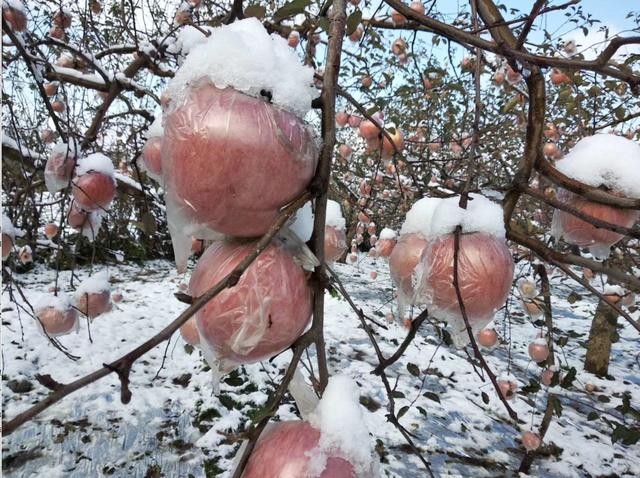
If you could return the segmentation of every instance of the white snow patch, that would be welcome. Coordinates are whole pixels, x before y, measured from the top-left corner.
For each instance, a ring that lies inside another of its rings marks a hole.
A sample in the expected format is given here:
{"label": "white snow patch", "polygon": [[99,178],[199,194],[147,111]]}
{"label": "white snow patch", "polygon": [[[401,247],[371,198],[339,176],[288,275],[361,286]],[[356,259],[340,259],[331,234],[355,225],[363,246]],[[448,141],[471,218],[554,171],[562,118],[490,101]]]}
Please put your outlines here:
{"label": "white snow patch", "polygon": [[75,293],[76,297],[80,297],[85,294],[91,294],[98,293],[106,291],[110,291],[109,275],[106,270],[94,274],[83,281],[78,288]]}
{"label": "white snow patch", "polygon": [[558,161],[556,165],[557,169],[566,175],[576,180],[595,187],[603,185],[628,197],[640,198],[640,144],[622,137],[612,134],[598,134],[581,139],[562,160]]}
{"label": "white snow patch", "polygon": [[341,208],[339,203],[332,200],[328,200],[327,202],[326,221],[326,225],[333,227],[340,230],[346,230],[346,221],[342,214]]}
{"label": "white snow patch", "polygon": [[428,237],[434,212],[436,208],[441,200],[440,198],[430,198],[426,197],[416,201],[406,215],[406,217],[400,232],[401,235],[415,233]]}
{"label": "white snow patch", "polygon": [[295,52],[288,45],[286,40],[275,34],[270,36],[257,18],[249,18],[214,29],[206,41],[195,46],[191,51],[170,83],[166,93],[177,103],[186,95],[190,86],[201,80],[207,80],[220,89],[230,87],[254,97],[261,97],[260,91],[266,90],[271,93],[273,103],[304,117],[311,107],[312,100],[319,95],[313,84],[313,69],[301,64]]}
{"label": "white snow patch", "polygon": [[381,240],[394,240],[398,237],[395,231],[389,228],[383,228],[379,236],[380,241]]}
{"label": "white snow patch", "polygon": [[114,177],[115,169],[111,159],[101,153],[94,153],[80,159],[75,173],[80,176],[89,172],[99,172],[107,175],[113,178]]}
{"label": "white snow patch", "polygon": [[462,226],[462,233],[480,232],[504,238],[505,232],[502,207],[481,195],[470,193],[467,208],[463,209],[459,207],[459,197],[454,197],[442,199],[433,214],[430,230],[427,235],[427,239],[434,239],[443,235],[453,232],[458,225]]}
{"label": "white snow patch", "polygon": [[[322,433],[319,442],[320,453],[316,454],[312,451],[311,467],[319,466],[322,462],[326,463],[326,457],[325,453],[339,451],[354,467],[357,476],[370,476],[369,472],[373,459],[369,433],[363,416],[362,407],[359,403],[359,392],[352,379],[345,375],[337,375],[330,378],[322,398],[317,407],[310,417],[309,422]],[[325,454],[325,460],[321,459]]]}

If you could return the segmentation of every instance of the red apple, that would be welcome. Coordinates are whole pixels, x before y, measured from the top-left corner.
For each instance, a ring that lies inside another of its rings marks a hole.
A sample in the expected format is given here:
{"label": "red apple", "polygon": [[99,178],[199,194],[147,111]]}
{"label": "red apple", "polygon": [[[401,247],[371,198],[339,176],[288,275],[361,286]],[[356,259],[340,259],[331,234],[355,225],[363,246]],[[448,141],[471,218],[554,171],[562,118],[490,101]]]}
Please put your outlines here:
{"label": "red apple", "polygon": [[367,89],[371,87],[373,83],[373,79],[369,76],[366,76],[362,78],[361,82],[361,86],[365,89]]}
{"label": "red apple", "polygon": [[12,29],[17,32],[21,32],[25,30],[27,24],[27,20],[26,16],[23,11],[7,6],[4,1],[2,10],[3,16],[9,25]]}
{"label": "red apple", "polygon": [[13,248],[14,243],[12,238],[9,234],[3,233],[2,234],[2,261],[5,261],[9,256]]}
{"label": "red apple", "polygon": [[548,357],[550,353],[549,346],[545,343],[540,343],[535,341],[528,345],[528,352],[532,360],[537,363],[544,362]]}
{"label": "red apple", "polygon": [[81,313],[90,318],[93,319],[104,313],[110,311],[112,307],[110,291],[106,290],[105,291],[90,293],[82,293],[76,295],[76,307]]}
{"label": "red apple", "polygon": [[366,119],[360,122],[359,129],[359,133],[361,137],[367,140],[377,138],[379,135],[381,130],[378,127],[378,126],[371,121]]}
{"label": "red apple", "polygon": [[75,178],[72,182],[72,187],[74,199],[78,206],[87,211],[94,211],[100,209],[106,209],[115,197],[116,187],[115,181],[109,175],[99,172],[94,171],[82,175]]}
{"label": "red apple", "polygon": [[68,186],[73,174],[76,163],[75,154],[71,148],[61,145],[54,149],[49,157],[45,166],[45,180],[47,187],[50,192],[56,192]]}
{"label": "red apple", "polygon": [[199,345],[200,339],[197,327],[195,318],[192,317],[185,323],[180,327],[180,334],[186,343],[194,346]]}
{"label": "red apple", "polygon": [[49,239],[51,239],[57,235],[58,233],[58,229],[59,229],[57,225],[53,223],[50,223],[45,226],[44,231],[45,236]]}
{"label": "red apple", "polygon": [[410,3],[410,8],[421,15],[425,15],[425,8],[424,4],[420,1],[414,1]]}
{"label": "red apple", "polygon": [[389,258],[389,267],[392,279],[394,283],[406,297],[413,297],[414,293],[413,282],[412,278],[416,267],[428,242],[421,235],[414,233],[410,234],[405,234],[400,237]]}
{"label": "red apple", "polygon": [[404,25],[408,19],[398,12],[394,10],[393,10],[391,15],[391,19],[394,25],[399,26]]}
{"label": "red apple", "polygon": [[61,311],[59,307],[49,306],[36,309],[35,313],[45,331],[51,336],[58,336],[72,332],[76,327],[78,316],[77,311],[71,307]]}
{"label": "red apple", "polygon": [[[309,321],[312,305],[311,292],[303,269],[297,265],[289,252],[271,243],[247,269],[234,287],[224,290],[197,312],[196,317],[201,340],[213,349],[221,370],[227,370],[236,364],[256,362],[275,355],[290,346],[303,332]],[[191,277],[189,289],[194,297],[200,296],[223,279],[256,247],[255,243],[234,244],[227,242],[218,242],[209,246],[199,261]]]}
{"label": "red apple", "polygon": [[355,43],[359,42],[362,38],[364,34],[364,30],[362,26],[358,24],[358,27],[349,35],[349,39],[350,41]]}
{"label": "red apple", "polygon": [[[567,243],[582,247],[606,250],[621,240],[624,236],[616,232],[597,227],[565,211],[557,209],[554,211],[553,228],[557,231],[557,235],[561,235]],[[558,200],[589,216],[620,226],[631,228],[640,216],[640,212],[630,209],[623,209],[586,200],[579,196],[563,189],[559,189],[557,196]]]}
{"label": "red apple", "polygon": [[47,83],[43,85],[43,86],[45,93],[48,96],[53,96],[57,93],[58,89],[58,84],[56,83]]}
{"label": "red apple", "polygon": [[[496,311],[504,305],[512,285],[514,265],[509,249],[504,239],[478,232],[467,234],[461,234],[458,264],[458,280],[468,319],[472,323],[491,319]],[[462,318],[455,287],[453,285],[454,247],[454,234],[448,234],[435,239],[424,252],[421,260],[425,273],[421,284],[427,302],[431,304],[435,316]]]}
{"label": "red apple", "polygon": [[248,461],[242,476],[244,478],[298,478],[316,476],[320,478],[355,478],[355,470],[351,463],[335,454],[328,453],[326,461],[319,469],[312,464],[314,451],[319,445],[321,436],[320,431],[303,421],[289,421],[272,424],[260,437]]}
{"label": "red apple", "polygon": [[518,389],[518,386],[516,382],[508,380],[498,380],[497,382],[500,393],[506,400],[512,400],[516,397],[516,393]]}
{"label": "red apple", "polygon": [[122,302],[123,298],[123,296],[122,292],[118,290],[113,293],[111,297],[113,302],[116,303],[118,303]]}
{"label": "red apple", "polygon": [[484,328],[478,332],[477,339],[478,344],[484,347],[490,348],[495,346],[498,340],[498,336],[495,330],[493,329]]}
{"label": "red apple", "polygon": [[336,118],[336,122],[339,127],[343,127],[347,125],[349,120],[349,115],[345,112],[343,111],[339,111],[341,112],[336,113],[335,120]]}
{"label": "red apple", "polygon": [[542,440],[538,434],[530,431],[525,431],[522,435],[522,441],[524,448],[528,451],[532,451],[536,450],[540,447]]}
{"label": "red apple", "polygon": [[325,226],[325,242],[324,249],[325,261],[330,263],[339,260],[347,249],[346,238],[345,231],[331,226]]}
{"label": "red apple", "polygon": [[[317,148],[310,129],[298,117],[263,100],[251,97],[229,88],[222,90],[207,83],[192,89],[186,98],[166,115],[162,149],[162,169],[168,191],[182,214],[192,221],[228,235],[244,237],[254,237],[265,233],[278,215],[279,209],[299,195],[307,186],[314,173],[317,159]],[[265,180],[264,171],[269,171],[269,178]]]}
{"label": "red apple", "polygon": [[360,116],[354,115],[353,114],[349,116],[349,126],[353,128],[355,128],[359,127],[362,121],[362,119]]}
{"label": "red apple", "polygon": [[72,18],[71,14],[61,9],[54,14],[52,21],[53,20],[54,25],[60,28],[65,29],[69,28],[72,22]]}
{"label": "red apple", "polygon": [[376,243],[376,251],[378,256],[383,257],[389,257],[392,253],[396,245],[397,240],[393,239],[378,239]]}
{"label": "red apple", "polygon": [[52,108],[54,112],[61,113],[63,113],[64,112],[66,108],[63,102],[57,100],[51,103],[51,108]]}
{"label": "red apple", "polygon": [[404,148],[404,141],[402,133],[399,129],[396,129],[394,133],[388,132],[392,139],[391,141],[383,134],[382,141],[382,156],[385,158],[392,158],[396,151],[396,149],[401,153]]}
{"label": "red apple", "polygon": [[142,151],[142,157],[145,168],[153,174],[158,176],[162,174],[161,154],[162,137],[155,136],[148,139],[145,144]]}

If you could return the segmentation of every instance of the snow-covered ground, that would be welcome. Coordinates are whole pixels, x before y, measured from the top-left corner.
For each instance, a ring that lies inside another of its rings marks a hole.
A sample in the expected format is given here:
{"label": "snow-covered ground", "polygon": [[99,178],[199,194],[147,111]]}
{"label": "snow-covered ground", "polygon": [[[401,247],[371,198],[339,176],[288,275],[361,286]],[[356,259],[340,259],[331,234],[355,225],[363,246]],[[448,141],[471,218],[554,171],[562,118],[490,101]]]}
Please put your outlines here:
{"label": "snow-covered ground", "polygon": [[[167,349],[164,343],[136,363],[131,375],[132,401],[127,405],[120,404],[118,379],[112,375],[73,394],[3,440],[3,472],[8,476],[196,476],[225,476],[239,445],[233,439],[259,412],[287,364],[290,351],[271,361],[243,367],[223,380],[219,396],[213,393],[210,373],[198,350],[192,350],[176,333]],[[409,405],[401,420],[432,465],[436,476],[504,476],[515,473],[523,454],[519,438],[523,430],[538,428],[546,402],[546,389],[526,396],[520,395],[511,403],[523,422],[514,427],[488,380],[482,380],[464,353],[442,345],[434,329],[426,323],[402,359],[388,369],[392,385],[398,380],[396,410]],[[6,421],[49,393],[34,378],[35,373],[48,374],[60,382],[71,381],[122,355],[164,327],[186,307],[172,296],[183,280],[171,263],[159,261],[140,266],[124,265],[109,269],[125,300],[91,324],[92,343],[84,321],[78,333],[59,338],[70,352],[81,357],[76,363],[66,358],[40,334],[34,320],[10,301],[6,283],[2,298],[3,417]],[[564,365],[578,369],[573,389],[556,388],[562,404],[562,416],[554,418],[545,440],[550,452],[536,459],[530,475],[539,477],[640,476],[640,445],[611,444],[611,428],[593,413],[619,422],[628,421],[616,408],[628,393],[633,407],[640,408],[640,382],[637,333],[628,326],[620,328],[620,340],[614,344],[610,374],[615,380],[599,379],[582,371],[586,340],[595,304],[591,298],[568,302],[570,291],[589,297],[578,285],[553,274],[552,281],[556,339],[566,335],[568,343],[555,351]],[[380,378],[370,373],[376,364],[374,350],[345,299],[327,293],[326,334],[330,372],[350,375],[357,384],[366,419],[385,476],[413,477],[425,475],[420,463],[385,416],[387,400]],[[527,347],[538,331],[513,298],[508,313],[500,313],[495,324],[503,342],[486,356],[496,375],[509,372],[524,386],[542,370],[528,359]],[[395,307],[392,285],[385,262],[362,256],[357,264],[335,266],[348,292],[366,313],[382,322]],[[29,274],[15,275],[32,304],[53,284],[54,272],[39,266]],[[386,330],[374,326],[384,355],[391,355],[405,335],[405,328],[394,323]],[[294,419],[297,410],[289,396],[279,411],[279,419]],[[17,394],[7,386],[8,381],[26,379],[34,388]],[[62,271],[60,281],[66,288],[71,273]],[[407,364],[419,366],[419,377],[408,372]],[[596,386],[595,392],[585,392],[587,382]],[[378,270],[377,280],[370,279],[371,270]],[[88,269],[75,272],[86,278]],[[483,404],[483,391],[491,399]]]}

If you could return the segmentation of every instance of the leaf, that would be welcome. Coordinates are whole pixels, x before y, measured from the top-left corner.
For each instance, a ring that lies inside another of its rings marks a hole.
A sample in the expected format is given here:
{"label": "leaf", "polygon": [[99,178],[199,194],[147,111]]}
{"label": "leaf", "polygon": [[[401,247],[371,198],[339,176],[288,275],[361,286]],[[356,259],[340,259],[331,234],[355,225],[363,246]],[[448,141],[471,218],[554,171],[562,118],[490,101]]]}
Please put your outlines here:
{"label": "leaf", "polygon": [[398,420],[399,419],[404,415],[405,415],[407,411],[408,411],[410,407],[408,406],[403,406],[399,411],[397,415]]}
{"label": "leaf", "polygon": [[254,4],[248,6],[244,11],[244,16],[248,18],[253,17],[261,19],[265,17],[266,13],[266,7],[262,6],[258,4]]}
{"label": "leaf", "polygon": [[405,396],[403,392],[399,391],[392,391],[391,396],[394,398],[405,398]]}
{"label": "leaf", "polygon": [[432,400],[438,403],[441,403],[438,395],[432,392],[425,392],[423,395],[423,396]]}
{"label": "leaf", "polygon": [[362,11],[357,8],[348,18],[346,24],[347,35],[350,35],[356,30],[362,19]]}
{"label": "leaf", "polygon": [[416,377],[419,377],[420,375],[420,371],[418,366],[412,363],[408,363],[407,365],[407,369],[410,374]]}
{"label": "leaf", "polygon": [[289,17],[291,17],[304,12],[305,8],[311,4],[311,0],[294,0],[287,3],[282,7],[275,12],[273,16],[273,21],[279,21]]}
{"label": "leaf", "polygon": [[561,387],[566,389],[571,387],[574,380],[575,380],[576,376],[576,371],[575,367],[571,367],[571,368],[567,374],[563,379],[560,384]]}
{"label": "leaf", "polygon": [[573,304],[578,301],[581,300],[581,296],[575,292],[572,291],[567,297],[567,301],[571,304]]}
{"label": "leaf", "polygon": [[550,397],[550,400],[554,410],[554,413],[559,417],[561,417],[563,408],[562,404],[558,398],[554,395]]}
{"label": "leaf", "polygon": [[482,401],[486,404],[488,404],[490,400],[490,399],[487,393],[483,392],[481,392]]}
{"label": "leaf", "polygon": [[612,434],[611,439],[613,444],[620,441],[625,445],[633,445],[640,440],[640,428],[630,428],[618,423]]}
{"label": "leaf", "polygon": [[417,406],[418,411],[422,414],[422,415],[427,416],[427,413],[425,409],[419,406]]}
{"label": "leaf", "polygon": [[319,28],[328,33],[329,33],[330,27],[331,25],[329,20],[325,17],[322,17],[317,20],[317,24]]}
{"label": "leaf", "polygon": [[599,419],[599,415],[597,412],[593,411],[587,415],[587,420],[590,421],[596,420]]}

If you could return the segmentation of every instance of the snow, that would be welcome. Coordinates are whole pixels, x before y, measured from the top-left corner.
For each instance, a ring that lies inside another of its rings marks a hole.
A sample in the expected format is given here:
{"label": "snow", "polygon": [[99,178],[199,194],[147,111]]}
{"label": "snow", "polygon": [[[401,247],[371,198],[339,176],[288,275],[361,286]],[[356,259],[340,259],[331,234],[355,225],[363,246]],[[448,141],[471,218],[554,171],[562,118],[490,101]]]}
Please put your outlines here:
{"label": "snow", "polygon": [[319,450],[312,450],[311,469],[315,463],[318,476],[326,464],[326,452],[338,450],[343,457],[353,465],[357,476],[373,476],[369,473],[373,459],[371,442],[359,398],[358,389],[350,377],[343,375],[336,375],[331,378],[317,407],[310,417],[309,422],[316,428],[320,430],[321,434],[318,446]]}
{"label": "snow", "polygon": [[567,155],[556,163],[556,168],[569,177],[594,187],[605,186],[616,192],[623,194],[627,197],[640,198],[640,144],[625,138],[612,134],[598,134],[580,139]]}
{"label": "snow", "polygon": [[[196,47],[201,44],[206,42],[207,36],[196,28],[190,25],[187,25],[180,29],[176,40],[174,44],[172,44],[168,50],[173,53],[179,53],[184,56],[186,56]],[[212,32],[216,29],[208,26],[200,26],[199,29]]]}
{"label": "snow", "polygon": [[430,229],[426,235],[427,239],[434,239],[443,235],[453,232],[458,225],[462,226],[462,233],[479,232],[503,238],[505,233],[503,214],[501,206],[478,194],[470,194],[466,209],[459,208],[459,197],[453,197],[442,199],[433,213]]}
{"label": "snow", "polygon": [[608,295],[617,295],[622,297],[626,295],[627,293],[623,287],[616,285],[610,284],[606,284],[603,289],[603,294]]}
{"label": "snow", "polygon": [[389,228],[383,228],[379,236],[380,241],[381,240],[394,240],[398,237],[395,231]]}
{"label": "snow", "polygon": [[[523,429],[538,430],[549,392],[556,393],[563,406],[562,417],[554,416],[543,443],[559,451],[537,456],[529,475],[541,478],[577,478],[585,476],[640,476],[640,460],[636,445],[629,447],[611,441],[611,428],[603,419],[587,420],[590,411],[619,422],[623,394],[629,394],[633,407],[640,401],[639,365],[636,360],[638,333],[626,324],[618,329],[619,341],[614,344],[608,378],[599,378],[583,371],[584,346],[598,301],[579,284],[550,269],[555,341],[566,336],[569,342],[556,355],[556,367],[565,374],[570,366],[578,370],[574,388],[555,387],[516,397],[509,402],[524,423],[511,422],[487,377],[483,382],[464,352],[445,347],[432,326],[425,322],[402,358],[386,370],[391,383],[405,398],[396,398],[396,411],[409,406],[399,422],[408,429],[437,476],[493,477],[514,474],[524,453],[519,441]],[[178,333],[169,342],[158,345],[133,366],[130,377],[133,396],[128,406],[119,402],[119,381],[114,374],[70,395],[3,439],[4,477],[61,476],[76,478],[91,476],[145,476],[149,467],[159,466],[164,476],[207,476],[203,467],[221,469],[220,478],[228,478],[239,446],[231,437],[237,436],[265,406],[292,355],[288,350],[274,359],[242,367],[221,382],[219,395],[212,394],[210,372],[202,360],[200,351],[186,347]],[[91,343],[84,320],[78,333],[60,337],[61,343],[81,359],[71,363],[40,334],[38,327],[11,298],[11,282],[3,290],[3,420],[8,420],[51,393],[34,379],[36,372],[67,384],[122,356],[164,328],[187,307],[172,296],[185,279],[169,261],[149,261],[141,264],[127,263],[108,268],[125,297],[107,319],[91,322]],[[370,373],[377,362],[372,346],[346,300],[326,292],[325,336],[330,376],[347,375],[360,401],[368,408],[360,409],[367,429],[373,434],[362,443],[375,444],[386,459],[380,465],[384,477],[411,478],[425,475],[421,463],[407,448],[403,437],[388,421],[387,397],[379,377]],[[496,375],[518,381],[521,386],[539,378],[542,369],[530,360],[526,349],[539,330],[523,311],[515,294],[508,303],[508,313],[495,318],[494,327],[500,337],[499,345],[482,353]],[[383,322],[386,314],[395,311],[394,291],[386,262],[359,254],[357,264],[335,264],[333,268],[364,315]],[[55,271],[38,263],[32,272],[15,275],[27,299],[34,303],[55,280]],[[383,355],[390,357],[407,334],[405,329],[391,322],[386,330],[373,325]],[[86,267],[60,271],[59,282],[62,292],[71,292],[71,274],[80,282],[90,273]],[[293,403],[286,399],[273,418],[281,421],[301,419]],[[30,380],[35,389],[25,394],[12,392],[5,384],[13,378]],[[316,360],[313,346],[301,370],[308,383],[307,367]],[[34,448],[39,452],[30,460],[11,460]],[[422,374],[416,378],[406,371],[409,363],[417,365]],[[572,304],[567,299],[572,291],[583,297]],[[21,307],[28,307],[15,289],[13,295]],[[516,278],[528,275],[528,265],[516,272]],[[584,392],[587,383],[597,386],[597,393]],[[368,279],[371,270],[379,271],[377,281]],[[489,404],[482,403],[482,392],[489,396]],[[640,310],[630,314],[640,320]]]}
{"label": "snow", "polygon": [[401,228],[400,233],[401,235],[414,233],[420,234],[426,238],[429,236],[433,215],[437,206],[438,206],[441,198],[430,198],[426,197],[417,201],[406,214],[405,220]]}
{"label": "snow", "polygon": [[149,127],[146,133],[146,138],[149,139],[154,137],[158,137],[163,135],[164,131],[162,123],[162,115],[158,115]]}
{"label": "snow", "polygon": [[65,311],[72,307],[71,299],[68,294],[64,293],[58,293],[58,295],[48,294],[43,294],[38,300],[35,305],[35,311],[42,309],[47,308],[53,308],[59,311]]}
{"label": "snow", "polygon": [[7,7],[19,11],[26,14],[24,6],[21,0],[3,0],[3,8]]}
{"label": "snow", "polygon": [[100,172],[113,178],[115,173],[115,169],[111,159],[101,153],[94,153],[84,157],[80,158],[76,170],[76,174],[79,176],[83,175],[89,172]]}
{"label": "snow", "polygon": [[326,225],[335,228],[339,230],[346,230],[346,222],[342,214],[341,208],[339,203],[332,200],[327,200],[326,221]]}
{"label": "snow", "polygon": [[298,210],[293,218],[293,222],[289,225],[289,229],[295,233],[301,241],[307,243],[310,239],[313,231],[314,217],[311,202],[307,202]]}
{"label": "snow", "polygon": [[11,221],[7,216],[3,214],[2,217],[2,234],[6,234],[10,236],[12,240],[15,238],[15,229]]}
{"label": "snow", "polygon": [[547,339],[542,337],[538,337],[531,342],[533,344],[540,345],[544,345],[544,346],[548,345],[548,343]]}
{"label": "snow", "polygon": [[177,103],[186,96],[190,86],[200,81],[208,81],[220,88],[232,87],[237,90],[254,97],[261,97],[260,91],[265,90],[270,92],[274,104],[291,111],[302,118],[311,109],[311,101],[319,95],[313,86],[313,69],[301,64],[295,52],[287,45],[287,41],[276,34],[270,36],[257,18],[249,18],[216,28],[207,39],[193,48],[168,86],[167,93]]}
{"label": "snow", "polygon": [[109,280],[109,274],[106,270],[94,274],[88,278],[83,281],[78,288],[75,293],[76,297],[80,297],[85,294],[91,294],[100,293],[106,291],[110,291],[111,287]]}

